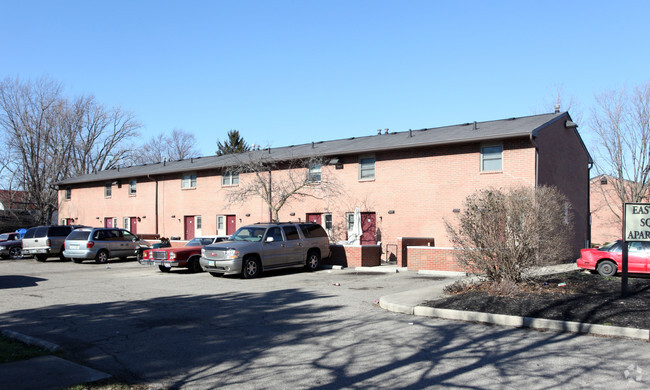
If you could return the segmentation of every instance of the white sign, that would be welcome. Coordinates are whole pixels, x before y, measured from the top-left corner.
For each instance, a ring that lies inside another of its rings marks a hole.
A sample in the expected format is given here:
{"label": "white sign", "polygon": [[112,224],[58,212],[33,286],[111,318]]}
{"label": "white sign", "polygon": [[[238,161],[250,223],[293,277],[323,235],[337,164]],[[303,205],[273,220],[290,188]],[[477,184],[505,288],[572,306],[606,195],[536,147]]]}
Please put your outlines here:
{"label": "white sign", "polygon": [[650,203],[625,203],[624,226],[624,241],[650,241]]}

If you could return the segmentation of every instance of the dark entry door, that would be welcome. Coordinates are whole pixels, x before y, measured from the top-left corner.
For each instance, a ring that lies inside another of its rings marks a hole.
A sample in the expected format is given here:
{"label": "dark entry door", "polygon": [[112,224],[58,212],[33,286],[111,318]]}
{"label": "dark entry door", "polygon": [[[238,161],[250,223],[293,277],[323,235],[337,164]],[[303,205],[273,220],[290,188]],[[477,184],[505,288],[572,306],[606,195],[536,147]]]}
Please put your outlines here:
{"label": "dark entry door", "polygon": [[376,215],[374,212],[370,213],[366,212],[362,212],[361,215],[362,235],[360,241],[360,245],[374,245],[377,243],[376,236],[377,238],[376,221]]}
{"label": "dark entry door", "polygon": [[111,228],[113,227],[113,218],[111,217],[105,217],[104,221],[104,227]]}
{"label": "dark entry door", "polygon": [[236,216],[234,215],[227,215],[226,218],[226,235],[230,236],[236,232]]}
{"label": "dark entry door", "polygon": [[137,217],[131,217],[130,220],[130,226],[129,231],[134,234],[137,234]]}
{"label": "dark entry door", "polygon": [[322,224],[322,217],[320,213],[308,213],[306,216],[306,221],[309,222],[317,223],[318,224]]}
{"label": "dark entry door", "polygon": [[195,235],[194,216],[185,216],[185,240],[189,240],[193,239]]}

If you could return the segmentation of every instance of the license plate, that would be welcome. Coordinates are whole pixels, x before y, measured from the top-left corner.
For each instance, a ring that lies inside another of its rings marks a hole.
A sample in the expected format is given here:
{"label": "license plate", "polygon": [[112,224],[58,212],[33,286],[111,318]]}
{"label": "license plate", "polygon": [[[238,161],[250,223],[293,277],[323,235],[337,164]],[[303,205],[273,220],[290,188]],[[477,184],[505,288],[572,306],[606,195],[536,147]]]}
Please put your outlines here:
{"label": "license plate", "polygon": [[215,266],[215,261],[208,261],[208,266]]}
{"label": "license plate", "polygon": [[70,249],[79,249],[79,245],[70,245]]}
{"label": "license plate", "polygon": [[166,263],[163,265],[167,268],[171,268],[171,264],[170,263]]}

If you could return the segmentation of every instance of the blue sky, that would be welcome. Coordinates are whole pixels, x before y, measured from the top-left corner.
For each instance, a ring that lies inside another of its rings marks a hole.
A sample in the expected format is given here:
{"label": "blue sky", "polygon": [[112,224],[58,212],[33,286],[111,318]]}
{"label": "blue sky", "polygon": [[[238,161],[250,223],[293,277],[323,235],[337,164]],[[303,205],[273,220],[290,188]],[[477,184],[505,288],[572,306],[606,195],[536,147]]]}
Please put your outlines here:
{"label": "blue sky", "polygon": [[63,84],[68,95],[94,94],[100,102],[132,111],[144,125],[141,130],[143,141],[157,134],[179,128],[197,135],[203,155],[215,154],[217,139],[224,140],[229,129],[238,129],[247,142],[272,147],[375,134],[378,128],[401,131],[553,111],[553,97],[560,88],[565,99],[574,98],[574,109],[584,120],[579,129],[589,144],[588,113],[594,103],[594,94],[624,86],[634,86],[649,81],[650,1],[278,1],[60,1],[0,0],[2,45],[0,78],[18,76],[23,79],[47,76]]}

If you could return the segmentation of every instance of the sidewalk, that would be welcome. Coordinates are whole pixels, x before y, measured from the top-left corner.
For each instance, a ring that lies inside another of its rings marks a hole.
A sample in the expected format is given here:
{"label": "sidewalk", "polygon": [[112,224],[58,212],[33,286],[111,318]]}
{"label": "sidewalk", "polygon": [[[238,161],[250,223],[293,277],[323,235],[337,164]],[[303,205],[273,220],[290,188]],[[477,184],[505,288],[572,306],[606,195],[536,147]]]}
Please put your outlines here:
{"label": "sidewalk", "polygon": [[[505,326],[530,328],[550,331],[580,333],[595,335],[636,339],[650,342],[650,330],[644,329],[629,328],[563,321],[476,312],[434,308],[419,305],[427,301],[443,298],[444,294],[444,286],[424,288],[402,292],[381,297],[379,301],[379,306],[388,311],[412,315],[473,322],[478,322]],[[540,275],[566,272],[577,269],[576,264],[562,264],[535,269],[531,274]]]}

